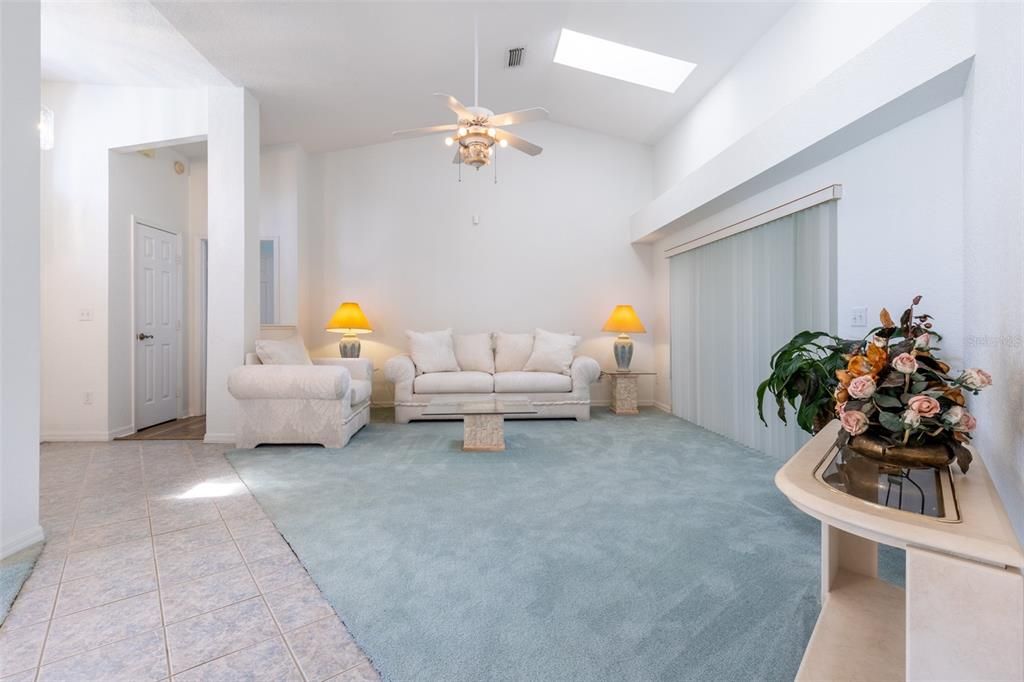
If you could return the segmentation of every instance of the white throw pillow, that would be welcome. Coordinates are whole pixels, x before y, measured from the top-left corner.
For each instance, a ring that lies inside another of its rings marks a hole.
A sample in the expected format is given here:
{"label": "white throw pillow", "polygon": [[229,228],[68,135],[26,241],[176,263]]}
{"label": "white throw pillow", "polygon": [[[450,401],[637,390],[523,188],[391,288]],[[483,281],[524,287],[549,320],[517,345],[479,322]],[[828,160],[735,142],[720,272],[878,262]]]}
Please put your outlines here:
{"label": "white throw pillow", "polygon": [[453,335],[454,351],[457,362],[462,371],[477,371],[493,374],[495,370],[494,356],[491,337],[490,333],[481,333],[479,334]]}
{"label": "white throw pillow", "polygon": [[495,372],[522,371],[532,351],[534,343],[533,334],[526,333],[514,334],[499,332],[495,334]]}
{"label": "white throw pillow", "polygon": [[302,338],[298,334],[283,340],[260,339],[255,342],[256,352],[262,364],[267,365],[313,365]]}
{"label": "white throw pillow", "polygon": [[456,372],[460,369],[454,353],[453,346],[452,329],[424,332],[406,331],[410,346],[410,354],[418,374],[437,372]]}
{"label": "white throw pillow", "polygon": [[569,374],[575,351],[582,337],[569,334],[561,334],[549,332],[538,328],[535,332],[532,352],[524,367],[524,371],[555,372],[553,373]]}

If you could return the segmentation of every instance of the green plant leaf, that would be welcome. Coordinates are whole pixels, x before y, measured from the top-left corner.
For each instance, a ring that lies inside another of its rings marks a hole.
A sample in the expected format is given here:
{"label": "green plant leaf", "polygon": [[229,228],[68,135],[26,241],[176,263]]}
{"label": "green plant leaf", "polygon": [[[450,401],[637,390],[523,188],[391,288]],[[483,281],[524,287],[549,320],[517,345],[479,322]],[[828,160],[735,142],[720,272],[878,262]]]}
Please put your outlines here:
{"label": "green plant leaf", "polygon": [[872,397],[872,401],[880,408],[899,408],[903,406],[899,398],[889,395],[876,392]]}
{"label": "green plant leaf", "polygon": [[901,432],[905,429],[903,423],[899,416],[893,413],[884,411],[880,411],[878,414],[879,423],[885,428],[893,432]]}

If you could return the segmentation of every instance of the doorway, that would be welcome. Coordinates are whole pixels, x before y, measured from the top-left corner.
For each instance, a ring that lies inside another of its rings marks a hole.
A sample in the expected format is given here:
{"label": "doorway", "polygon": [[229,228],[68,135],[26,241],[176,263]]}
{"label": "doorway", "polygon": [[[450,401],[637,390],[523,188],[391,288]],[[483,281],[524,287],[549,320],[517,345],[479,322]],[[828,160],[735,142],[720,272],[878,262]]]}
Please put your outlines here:
{"label": "doorway", "polygon": [[179,391],[179,279],[178,235],[135,220],[133,255],[134,311],[134,424],[136,431],[158,424],[177,419]]}
{"label": "doorway", "polygon": [[278,237],[260,239],[260,324],[274,324],[278,323],[279,270]]}

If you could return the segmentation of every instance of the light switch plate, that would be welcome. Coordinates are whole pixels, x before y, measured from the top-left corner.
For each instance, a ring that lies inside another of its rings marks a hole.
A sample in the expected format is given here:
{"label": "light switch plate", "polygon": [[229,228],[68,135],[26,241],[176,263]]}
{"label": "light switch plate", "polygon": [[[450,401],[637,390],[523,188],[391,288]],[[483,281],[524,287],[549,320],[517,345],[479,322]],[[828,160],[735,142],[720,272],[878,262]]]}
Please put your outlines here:
{"label": "light switch plate", "polygon": [[867,327],[867,307],[854,307],[851,309],[850,322],[850,327]]}
{"label": "light switch plate", "polygon": [[90,308],[84,308],[80,310],[79,321],[88,322],[93,321],[93,310]]}

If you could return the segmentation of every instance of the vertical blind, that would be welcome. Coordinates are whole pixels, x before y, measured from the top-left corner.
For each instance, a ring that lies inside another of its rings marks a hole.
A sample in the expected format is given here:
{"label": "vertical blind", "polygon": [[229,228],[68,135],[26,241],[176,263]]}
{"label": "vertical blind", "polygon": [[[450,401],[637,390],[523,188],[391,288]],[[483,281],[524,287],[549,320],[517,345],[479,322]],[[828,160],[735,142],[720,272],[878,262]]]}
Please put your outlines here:
{"label": "vertical blind", "polygon": [[836,333],[836,201],[827,201],[749,230],[678,254],[670,259],[671,361],[672,406],[674,414],[750,447],[780,458],[790,457],[808,438],[790,416],[785,426],[775,416],[774,402],[766,406],[767,429],[757,417],[755,390],[768,373],[771,354],[798,332],[811,329]]}

